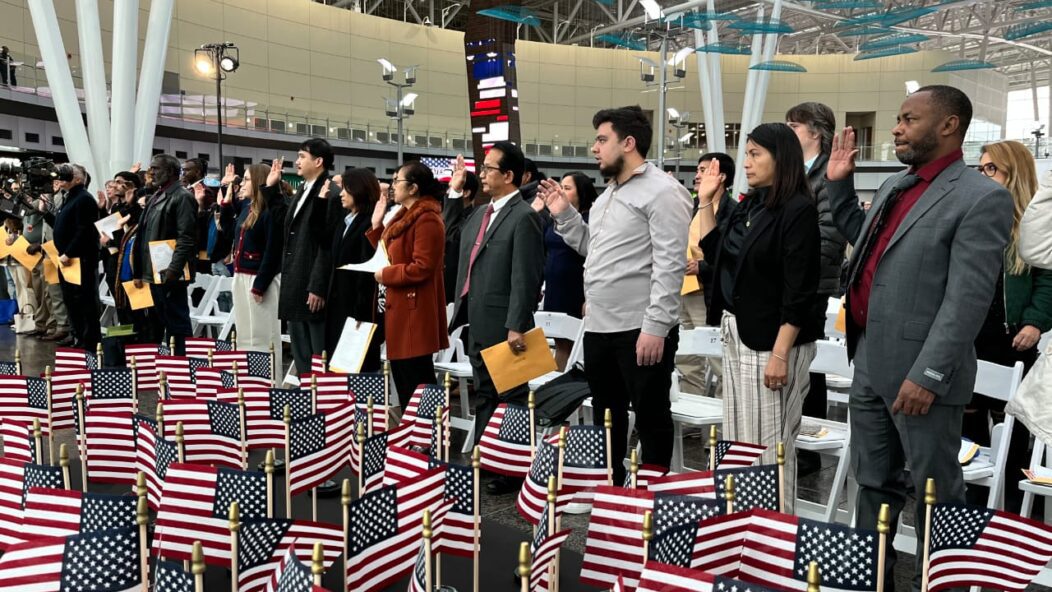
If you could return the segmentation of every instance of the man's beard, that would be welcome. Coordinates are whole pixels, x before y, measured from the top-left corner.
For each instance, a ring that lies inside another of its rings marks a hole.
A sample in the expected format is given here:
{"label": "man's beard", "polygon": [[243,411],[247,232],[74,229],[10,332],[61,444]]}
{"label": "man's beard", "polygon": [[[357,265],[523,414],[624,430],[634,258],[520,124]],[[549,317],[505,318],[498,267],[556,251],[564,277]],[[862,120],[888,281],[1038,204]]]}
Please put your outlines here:
{"label": "man's beard", "polygon": [[907,151],[902,153],[896,152],[896,156],[901,163],[911,166],[928,162],[928,157],[939,147],[934,133],[923,136],[919,141],[911,141]]}
{"label": "man's beard", "polygon": [[600,172],[602,176],[609,178],[614,178],[619,177],[624,167],[624,160],[623,155],[617,158],[610,166],[606,167],[600,166]]}

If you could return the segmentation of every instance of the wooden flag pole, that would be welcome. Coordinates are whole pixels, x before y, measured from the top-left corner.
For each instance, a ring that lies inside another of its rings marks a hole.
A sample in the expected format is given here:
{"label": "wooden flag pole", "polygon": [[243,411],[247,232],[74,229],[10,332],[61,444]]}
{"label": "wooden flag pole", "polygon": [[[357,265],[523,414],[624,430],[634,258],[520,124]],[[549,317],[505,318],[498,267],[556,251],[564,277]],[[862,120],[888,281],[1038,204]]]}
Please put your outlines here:
{"label": "wooden flag pole", "polygon": [[34,463],[44,464],[42,457],[42,434],[40,420],[34,417],[33,424],[34,459],[33,460]]}
{"label": "wooden flag pole", "polygon": [[67,490],[71,490],[71,479],[69,466],[70,462],[67,444],[63,443],[60,447],[59,462],[62,472],[64,488]]}
{"label": "wooden flag pole", "polygon": [[195,585],[195,592],[204,592],[204,583],[205,563],[203,557],[203,548],[200,541],[194,541],[192,549],[192,573],[194,577]]}
{"label": "wooden flag pole", "polygon": [[236,360],[232,362],[232,371],[234,382],[234,387],[237,388],[240,386],[239,369],[239,365]]}
{"label": "wooden flag pole", "polygon": [[[441,462],[443,459],[442,455],[445,448],[445,436],[442,419],[444,413],[444,409],[442,405],[437,405],[435,413],[435,424],[433,429],[438,430],[438,438],[436,442],[438,449],[436,458]],[[436,589],[441,587],[442,573],[441,555],[436,555],[434,559],[434,580]],[[429,577],[428,581],[430,586],[431,579]],[[430,549],[428,553],[430,560]],[[433,456],[435,451],[432,451]],[[426,544],[430,544],[425,541]]]}
{"label": "wooden flag pole", "polygon": [[450,391],[451,379],[450,373],[446,372],[445,378],[446,382],[446,407],[449,419],[443,418],[443,437],[445,445],[444,450],[444,456],[443,460],[448,463],[450,460],[451,438],[451,430],[452,408]]}
{"label": "wooden flag pole", "polygon": [[158,401],[170,399],[170,392],[166,372],[162,371],[158,373]]}
{"label": "wooden flag pole", "polygon": [[322,368],[322,372],[328,372],[328,364],[327,351],[323,349],[321,353]]}
{"label": "wooden flag pole", "polygon": [[518,568],[518,573],[520,580],[520,592],[529,592],[530,560],[529,542],[522,542],[519,549]]}
{"label": "wooden flag pole", "polygon": [[104,362],[103,353],[102,343],[101,342],[96,345],[96,353],[97,365],[99,369],[103,368],[105,366]]}
{"label": "wooden flag pole", "polygon": [[135,491],[135,495],[139,498],[146,498],[148,492],[146,482],[146,474],[142,471],[138,471],[136,477]]}
{"label": "wooden flag pole", "polygon": [[432,528],[430,509],[424,509],[423,516],[423,540],[425,560],[425,585],[424,589],[428,591],[432,590],[432,557],[431,552],[432,548],[431,539],[433,533]]}
{"label": "wooden flag pole", "polygon": [[923,566],[921,588],[921,592],[927,592],[929,583],[930,555],[931,527],[933,511],[933,507],[936,502],[936,486],[933,478],[928,478],[926,482],[924,500],[926,506],[925,511],[925,518],[923,546]]}
{"label": "wooden flag pole", "polygon": [[322,577],[324,573],[324,554],[322,542],[315,542],[313,550],[311,566],[311,571],[313,578],[313,582],[315,586],[322,586]]}
{"label": "wooden flag pole", "polygon": [[886,552],[887,538],[890,531],[890,510],[889,505],[885,503],[880,506],[878,517],[877,530],[879,535],[878,552],[877,581],[876,592],[883,592],[885,584],[885,578],[884,569],[886,561]]}
{"label": "wooden flag pole", "polygon": [[629,467],[630,477],[630,489],[638,489],[638,472],[639,468],[638,463],[638,455],[637,451],[634,447],[630,452],[630,463]]}
{"label": "wooden flag pole", "polygon": [[390,380],[390,361],[385,359],[383,367],[383,384],[384,400],[386,404],[388,412],[385,415],[384,427],[382,431],[386,431],[389,429],[390,411],[395,406],[391,404],[390,390],[389,386]]}
{"label": "wooden flag pole", "polygon": [[165,429],[163,409],[163,404],[159,401],[156,406],[155,413],[155,419],[157,426],[157,434],[158,438],[163,439],[165,438]]}
{"label": "wooden flag pole", "polygon": [[565,426],[561,426],[558,442],[557,473],[558,478],[557,481],[557,487],[561,489],[561,485],[563,481],[563,468],[567,436],[568,428]]}
{"label": "wooden flag pole", "polygon": [[179,462],[186,463],[184,428],[183,424],[180,420],[176,425],[176,440]]}
{"label": "wooden flag pole", "polygon": [[779,512],[784,513],[786,507],[785,496],[786,498],[785,485],[785,469],[786,455],[784,442],[777,442],[776,460],[778,468],[778,494]]}
{"label": "wooden flag pole", "polygon": [[359,462],[358,465],[358,479],[357,488],[359,500],[364,495],[364,454],[365,450],[364,448],[366,437],[364,427],[360,422],[357,428],[357,441]]}
{"label": "wooden flag pole", "polygon": [[366,426],[366,433],[370,438],[373,434],[373,424],[374,402],[371,394],[368,399],[367,409]]}
{"label": "wooden flag pole", "polygon": [[[604,414],[605,445],[606,463],[607,485],[613,485],[612,449],[611,451],[612,412],[608,407]],[[621,461],[623,464],[623,457]]]}
{"label": "wooden flag pole", "polygon": [[[557,527],[556,523],[557,517],[556,507],[557,501],[557,496],[556,481],[554,476],[550,476],[548,480],[547,493],[547,502],[548,521],[547,519],[548,528],[544,536],[550,536],[556,532]],[[555,561],[549,564],[548,571],[549,589],[554,592],[557,587],[554,582],[554,574],[558,573],[555,564],[559,559],[557,554]]]}
{"label": "wooden flag pole", "polygon": [[652,511],[648,510],[644,512],[642,529],[643,549],[643,557],[645,562],[649,556],[649,549],[651,541],[653,537],[653,516]]}
{"label": "wooden flag pole", "polygon": [[264,464],[264,471],[266,476],[267,490],[267,518],[274,518],[274,453],[273,449],[269,449],[266,453]]}
{"label": "wooden flag pole", "polygon": [[343,522],[343,545],[341,553],[343,564],[343,571],[340,579],[344,582],[342,587],[346,592],[347,582],[347,575],[349,567],[348,551],[349,527],[349,509],[352,499],[351,493],[350,480],[346,478],[342,481],[341,502],[341,510]]}
{"label": "wooden flag pole", "polygon": [[133,407],[133,413],[138,413],[138,395],[137,390],[138,386],[137,373],[137,365],[136,356],[133,355],[130,360],[131,386],[131,395]]}
{"label": "wooden flag pole", "polygon": [[[312,414],[317,414],[317,374],[312,372],[310,386],[311,398]],[[312,521],[317,521],[317,487],[313,487],[309,493],[311,499]]]}
{"label": "wooden flag pole", "polygon": [[531,464],[536,454],[535,418],[535,393],[531,390],[528,395],[529,426],[528,430],[529,434],[529,440],[530,456]]}
{"label": "wooden flag pole", "polygon": [[239,424],[241,444],[241,450],[242,470],[247,470],[248,468],[247,430],[246,411],[244,395],[244,389],[239,387],[238,392]]}
{"label": "wooden flag pole", "polygon": [[480,542],[480,448],[476,445],[473,450],[472,457],[473,481],[473,592],[479,592],[479,564]]}
{"label": "wooden flag pole", "polygon": [[233,501],[230,506],[229,513],[229,525],[231,545],[231,554],[232,558],[231,565],[231,592],[238,592],[239,584],[239,567],[238,554],[240,525],[239,514],[239,507],[237,501]]}
{"label": "wooden flag pole", "polygon": [[147,501],[145,496],[139,496],[137,502],[137,508],[136,521],[139,528],[140,562],[140,567],[143,592],[148,592],[149,586],[148,549],[147,538],[148,508]]}
{"label": "wooden flag pole", "polygon": [[44,375],[46,383],[47,407],[47,416],[49,429],[48,436],[49,464],[54,464],[55,460],[53,418],[53,402],[52,379],[52,374],[51,365],[45,367]]}
{"label": "wooden flag pole", "polygon": [[207,363],[210,368],[214,367],[214,351],[211,347],[207,351]]}
{"label": "wooden flag pole", "polygon": [[170,353],[173,356],[177,355],[175,346],[176,344],[175,335],[170,335],[168,342]]}
{"label": "wooden flag pole", "polygon": [[807,592],[820,592],[820,571],[817,562],[813,561],[809,563],[807,578]]}
{"label": "wooden flag pole", "polygon": [[716,468],[717,427],[714,423],[710,428],[709,439],[708,443],[709,449],[709,470],[713,472]]}
{"label": "wooden flag pole", "polygon": [[22,361],[21,352],[20,348],[16,348],[15,353],[15,366],[16,374],[22,375]]}
{"label": "wooden flag pole", "polygon": [[291,435],[291,410],[290,405],[286,405],[284,409],[285,441],[286,475],[285,483],[286,487],[286,518],[291,519],[292,515],[291,473],[291,460],[290,451],[291,445],[290,441]]}
{"label": "wooden flag pole", "polygon": [[237,344],[237,332],[235,328],[232,328],[229,334],[229,340],[231,344],[231,348],[236,351],[238,349]]}
{"label": "wooden flag pole", "polygon": [[726,512],[729,515],[734,513],[734,506],[735,494],[734,487],[735,487],[733,474],[727,474],[725,482],[725,490]]}
{"label": "wooden flag pole", "polygon": [[88,476],[86,453],[85,414],[85,407],[83,383],[78,383],[76,387],[76,401],[78,412],[78,427],[79,431],[78,438],[78,452],[82,469],[82,492],[88,492],[87,474]]}
{"label": "wooden flag pole", "polygon": [[271,342],[269,346],[271,381],[272,387],[278,387],[277,378],[279,369],[277,367],[275,343]]}

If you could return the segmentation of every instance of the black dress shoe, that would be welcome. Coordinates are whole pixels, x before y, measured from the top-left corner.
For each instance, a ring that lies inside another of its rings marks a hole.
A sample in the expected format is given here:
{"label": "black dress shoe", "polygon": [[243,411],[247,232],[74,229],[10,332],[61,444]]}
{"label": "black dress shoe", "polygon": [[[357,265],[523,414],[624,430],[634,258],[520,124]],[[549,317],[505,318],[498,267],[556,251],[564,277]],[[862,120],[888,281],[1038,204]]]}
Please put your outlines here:
{"label": "black dress shoe", "polygon": [[492,495],[502,495],[517,492],[521,489],[523,483],[523,479],[516,478],[505,476],[499,476],[486,484],[486,492]]}
{"label": "black dress shoe", "polygon": [[67,337],[63,339],[56,342],[58,346],[65,347],[70,347],[74,345],[75,339],[72,335],[68,335]]}

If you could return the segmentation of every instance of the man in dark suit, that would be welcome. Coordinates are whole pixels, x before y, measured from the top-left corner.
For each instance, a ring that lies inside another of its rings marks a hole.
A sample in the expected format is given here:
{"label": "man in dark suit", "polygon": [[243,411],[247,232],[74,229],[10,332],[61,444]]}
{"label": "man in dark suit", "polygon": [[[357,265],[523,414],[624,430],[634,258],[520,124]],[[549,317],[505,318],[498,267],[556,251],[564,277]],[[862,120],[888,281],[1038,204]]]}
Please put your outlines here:
{"label": "man in dark suit", "polygon": [[[909,96],[902,105],[893,132],[897,159],[911,168],[889,178],[879,189],[868,213],[859,208],[851,179],[856,154],[853,135],[848,129],[835,143],[826,171],[830,201],[838,228],[856,246],[850,262],[846,306],[848,349],[856,366],[850,395],[851,459],[858,484],[858,527],[875,529],[880,504],[890,504],[892,537],[907,496],[903,469],[908,462],[914,488],[920,495],[928,478],[934,479],[939,502],[965,502],[965,487],[958,457],[964,408],[972,395],[977,368],[973,344],[990,305],[1013,220],[1012,198],[1004,188],[964,164],[961,148],[972,113],[971,101],[960,90],[946,86],[926,86]],[[924,504],[916,504],[917,540],[923,540]],[[895,554],[889,540],[885,582],[892,582]],[[922,555],[918,553],[914,589],[919,583]]]}
{"label": "man in dark suit", "polygon": [[[488,205],[477,207],[465,225],[462,234],[453,326],[469,323],[468,347],[478,401],[475,411],[475,437],[476,443],[500,401],[524,402],[528,389],[523,385],[505,393],[498,393],[481,356],[482,349],[504,342],[517,354],[525,351],[524,333],[534,327],[534,316],[543,279],[544,253],[542,232],[539,217],[521,197],[518,189],[524,169],[524,155],[518,147],[508,142],[497,142],[489,151],[479,172],[482,189],[492,199]],[[501,477],[486,485],[489,493],[500,494],[517,490],[516,480]]]}
{"label": "man in dark suit", "polygon": [[334,155],[331,147],[325,139],[312,138],[303,142],[299,148],[296,163],[297,171],[304,179],[294,196],[285,216],[285,235],[279,310],[279,318],[287,321],[293,357],[298,374],[309,372],[311,356],[321,354],[325,346],[325,299],[331,274],[330,257],[333,223],[338,217],[338,203],[333,203],[323,189],[329,179],[328,172],[333,167]]}
{"label": "man in dark suit", "polygon": [[67,308],[73,330],[74,346],[93,352],[101,338],[100,322],[98,306],[98,280],[97,276],[99,249],[98,234],[94,224],[98,219],[99,210],[96,200],[87,189],[90,179],[84,167],[78,164],[72,164],[72,180],[63,183],[68,195],[54,217],[54,245],[59,254],[60,264],[64,268],[72,265],[72,259],[78,259],[81,270],[81,285],[70,283],[62,275],[60,282],[64,302]]}

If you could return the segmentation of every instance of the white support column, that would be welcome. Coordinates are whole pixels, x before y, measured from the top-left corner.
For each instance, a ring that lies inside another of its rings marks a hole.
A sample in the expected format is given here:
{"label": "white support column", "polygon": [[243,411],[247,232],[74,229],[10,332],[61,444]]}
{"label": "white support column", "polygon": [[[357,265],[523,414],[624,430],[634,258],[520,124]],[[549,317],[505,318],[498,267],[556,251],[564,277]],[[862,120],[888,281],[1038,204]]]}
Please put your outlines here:
{"label": "white support column", "polygon": [[52,98],[67,154],[71,161],[81,163],[94,178],[98,178],[93,156],[84,125],[54,7],[51,0],[27,0],[31,15]]}
{"label": "white support column", "polygon": [[[705,56],[708,60],[710,81],[712,85],[713,107],[713,123],[718,133],[709,145],[713,151],[726,152],[725,123],[726,119],[724,110],[722,82],[721,54],[717,52],[710,52]],[[708,35],[708,45],[716,45],[719,41],[716,20],[711,20]],[[714,17],[716,13],[715,6],[715,0],[708,0],[707,12],[710,17]]]}
{"label": "white support column", "polygon": [[113,21],[112,80],[111,84],[112,102],[109,174],[126,169],[132,165],[134,147],[133,143],[138,45],[138,0],[114,0]]}
{"label": "white support column", "polygon": [[[765,103],[766,95],[769,85],[771,75],[771,71],[764,70],[760,72],[757,100],[755,116],[753,126],[757,125],[762,121]],[[777,51],[779,36],[777,33],[768,33],[764,43],[764,51],[763,62],[771,61],[775,56]],[[779,20],[782,9],[782,0],[774,0],[771,15],[771,22]],[[745,133],[747,133],[751,130],[741,130]]]}
{"label": "white support column", "polygon": [[[703,53],[695,52],[695,58],[697,63],[700,95],[702,106],[704,122],[707,131],[706,138],[707,152],[716,150],[712,133],[715,128],[714,105],[713,95],[721,91],[713,86],[710,76],[707,55]],[[699,48],[705,45],[704,33],[700,30],[695,28],[694,33],[695,48]]]}
{"label": "white support column", "polygon": [[87,129],[93,156],[98,169],[99,179],[108,179],[113,171],[107,171],[109,160],[110,134],[109,101],[103,57],[101,32],[97,0],[76,0],[77,24],[83,80],[83,86],[88,125]]}
{"label": "white support column", "polygon": [[142,162],[145,169],[151,157],[158,113],[162,81],[175,0],[152,0],[135,107],[133,154],[130,162]]}
{"label": "white support column", "polygon": [[[744,192],[747,186],[744,170],[745,147],[743,138],[751,129],[751,122],[753,110],[753,105],[757,90],[758,71],[750,68],[760,62],[762,49],[762,36],[758,33],[753,35],[751,46],[751,55],[747,72],[746,85],[742,109],[742,114],[740,124],[741,131],[738,144],[735,163],[736,167],[735,182],[732,195],[736,196]],[[757,9],[757,22],[763,22],[764,8],[760,4]]]}

